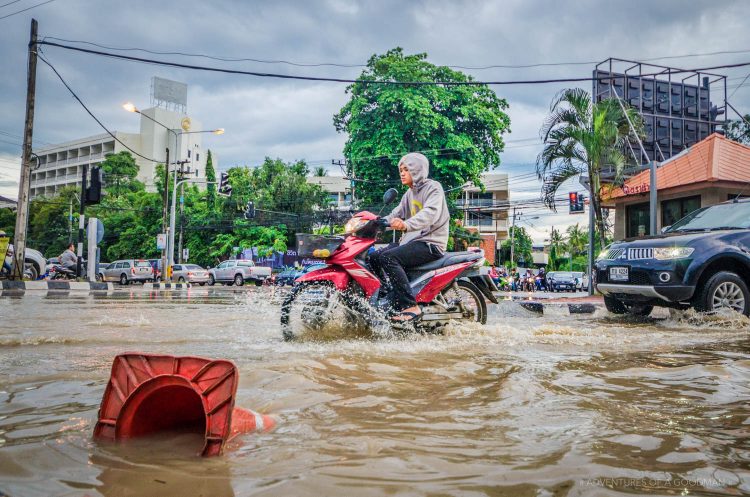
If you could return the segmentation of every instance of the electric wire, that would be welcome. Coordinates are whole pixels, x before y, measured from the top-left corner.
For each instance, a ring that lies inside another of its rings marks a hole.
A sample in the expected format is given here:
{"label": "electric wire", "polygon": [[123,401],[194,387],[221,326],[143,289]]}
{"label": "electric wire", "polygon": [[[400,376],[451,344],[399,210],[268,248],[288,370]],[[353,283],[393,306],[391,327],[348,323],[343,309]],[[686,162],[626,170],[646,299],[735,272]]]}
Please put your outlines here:
{"label": "electric wire", "polygon": [[116,141],[122,145],[125,148],[134,154],[146,160],[153,162],[164,162],[147,157],[136,151],[123,142],[112,133],[93,113],[84,103],[80,98],[64,79],[54,66],[44,58],[41,54],[37,54],[39,59],[48,65],[71,94],[91,117]]}
{"label": "electric wire", "polygon": [[[464,81],[386,81],[309,76],[305,75],[292,75],[232,69],[208,66],[200,66],[170,61],[166,61],[113,53],[61,44],[42,40],[36,44],[55,47],[105,57],[162,66],[221,73],[293,80],[348,83],[354,84],[373,85],[408,86],[462,86],[542,84],[570,82],[579,82],[592,81],[600,78],[596,77],[560,78],[495,81],[479,81],[471,79]],[[740,63],[728,64],[689,69],[673,69],[657,73],[640,75],[642,77],[663,76],[688,72],[706,72],[712,70],[750,66],[750,62],[742,62]]]}
{"label": "electric wire", "polygon": [[[52,2],[57,0],[47,0],[45,1],[40,3],[12,13],[4,16],[0,17],[0,20],[2,20],[16,15],[27,11],[44,5]],[[9,5],[15,2],[11,2],[11,3],[5,5]]]}

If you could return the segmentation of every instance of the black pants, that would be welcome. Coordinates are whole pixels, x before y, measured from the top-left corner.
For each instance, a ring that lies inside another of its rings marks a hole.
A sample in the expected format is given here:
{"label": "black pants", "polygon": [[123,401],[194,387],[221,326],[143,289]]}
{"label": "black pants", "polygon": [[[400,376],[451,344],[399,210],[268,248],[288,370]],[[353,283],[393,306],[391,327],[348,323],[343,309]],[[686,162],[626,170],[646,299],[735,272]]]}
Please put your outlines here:
{"label": "black pants", "polygon": [[405,269],[419,266],[439,259],[442,255],[437,247],[420,241],[413,241],[402,245],[392,244],[385,248],[370,254],[370,263],[376,271],[383,270],[390,280],[394,290],[394,305],[397,310],[402,310],[416,305],[416,300],[412,294],[408,278]]}

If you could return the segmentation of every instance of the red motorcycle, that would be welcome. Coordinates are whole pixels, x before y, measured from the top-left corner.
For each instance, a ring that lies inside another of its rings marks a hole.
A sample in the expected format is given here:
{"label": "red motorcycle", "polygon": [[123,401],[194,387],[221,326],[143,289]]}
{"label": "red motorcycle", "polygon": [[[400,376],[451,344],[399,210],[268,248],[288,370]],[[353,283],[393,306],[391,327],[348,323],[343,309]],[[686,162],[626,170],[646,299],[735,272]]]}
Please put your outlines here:
{"label": "red motorcycle", "polygon": [[[365,210],[354,215],[345,226],[345,237],[299,237],[300,251],[326,260],[327,267],[310,272],[297,279],[292,291],[283,302],[281,310],[281,327],[285,340],[291,340],[307,333],[314,333],[328,327],[345,327],[344,331],[379,326],[393,313],[391,285],[384,285],[374,273],[368,262],[368,252],[375,243],[378,233],[388,227],[387,220]],[[497,289],[488,274],[479,272],[484,262],[483,250],[476,249],[471,251],[446,253],[439,259],[407,271],[413,294],[423,313],[414,325],[417,330],[434,330],[453,321],[487,323],[487,301],[498,303],[492,292]],[[392,188],[384,196],[384,204],[389,204],[398,194]]]}

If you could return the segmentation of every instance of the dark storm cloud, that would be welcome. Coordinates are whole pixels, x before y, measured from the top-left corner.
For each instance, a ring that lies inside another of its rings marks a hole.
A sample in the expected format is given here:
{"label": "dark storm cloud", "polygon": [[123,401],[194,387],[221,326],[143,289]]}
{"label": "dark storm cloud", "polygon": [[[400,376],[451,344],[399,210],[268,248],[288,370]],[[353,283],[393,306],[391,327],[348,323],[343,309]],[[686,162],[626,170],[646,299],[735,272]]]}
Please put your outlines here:
{"label": "dark storm cloud", "polygon": [[[20,141],[23,126],[28,26],[32,14],[40,21],[40,35],[95,42],[118,47],[144,47],[156,50],[212,54],[227,57],[284,60],[306,63],[332,62],[364,65],[369,57],[399,45],[409,53],[426,52],[433,63],[470,66],[570,61],[599,61],[611,56],[640,59],[676,54],[750,49],[750,35],[746,27],[750,6],[743,0],[701,1],[562,2],[549,0],[459,1],[353,1],[349,0],[265,2],[253,1],[128,1],[59,0],[0,22],[0,44],[4,66],[0,74],[0,131],[13,134]],[[346,136],[334,132],[332,117],[346,101],[345,84],[293,82],[274,79],[204,73],[105,59],[47,47],[42,50],[99,118],[112,129],[136,132],[139,120],[119,107],[127,100],[148,107],[150,78],[154,75],[189,83],[188,110],[207,127],[226,127],[226,135],[206,138],[203,144],[213,148],[223,168],[235,164],[256,164],[266,156],[294,159],[323,160],[341,157]],[[40,63],[35,135],[36,143],[53,143],[103,132],[69,95],[48,68]],[[539,148],[512,141],[535,137],[555,93],[568,85],[553,84],[534,86],[495,86],[496,93],[509,101],[512,133],[502,161],[508,165],[533,162]],[[312,67],[247,62],[227,63],[198,58],[180,60],[197,64],[290,74],[355,78],[362,68]],[[481,81],[590,76],[592,65],[512,69],[465,70]],[[750,60],[750,53],[663,61],[674,66],[691,67]],[[735,107],[749,111],[750,92],[745,86],[733,98]],[[722,71],[739,83],[750,68]],[[16,156],[20,148],[0,141],[0,152]],[[532,167],[512,168],[514,174],[532,171]],[[0,10],[0,15],[11,12],[15,5]]]}

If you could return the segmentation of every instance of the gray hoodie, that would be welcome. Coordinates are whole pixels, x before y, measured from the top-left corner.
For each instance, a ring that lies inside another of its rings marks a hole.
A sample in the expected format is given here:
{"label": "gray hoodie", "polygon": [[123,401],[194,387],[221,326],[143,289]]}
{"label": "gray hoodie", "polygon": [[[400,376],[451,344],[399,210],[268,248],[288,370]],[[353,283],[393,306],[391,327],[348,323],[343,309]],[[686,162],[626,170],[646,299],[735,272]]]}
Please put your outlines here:
{"label": "gray hoodie", "polygon": [[443,253],[446,249],[449,233],[449,224],[450,216],[444,192],[440,183],[427,178],[429,171],[429,161],[425,156],[419,153],[410,153],[401,158],[398,165],[405,164],[412,177],[413,184],[402,198],[398,206],[386,218],[389,222],[394,218],[400,218],[404,220],[408,230],[400,240],[400,245],[413,241],[420,241],[435,245]]}

